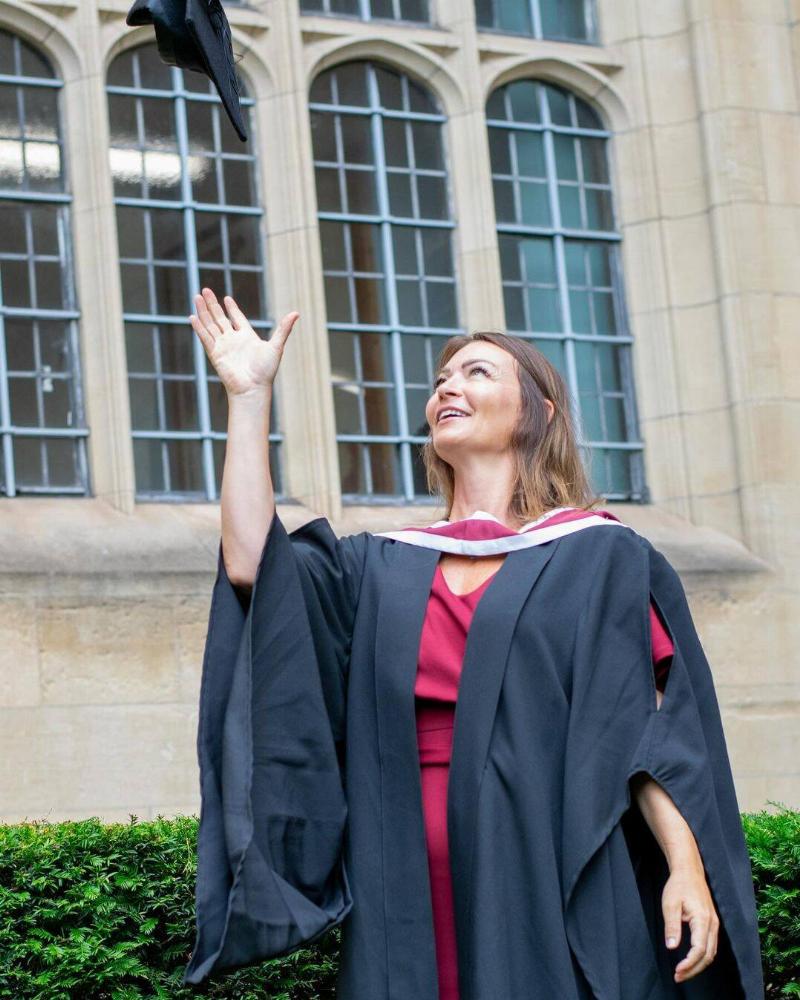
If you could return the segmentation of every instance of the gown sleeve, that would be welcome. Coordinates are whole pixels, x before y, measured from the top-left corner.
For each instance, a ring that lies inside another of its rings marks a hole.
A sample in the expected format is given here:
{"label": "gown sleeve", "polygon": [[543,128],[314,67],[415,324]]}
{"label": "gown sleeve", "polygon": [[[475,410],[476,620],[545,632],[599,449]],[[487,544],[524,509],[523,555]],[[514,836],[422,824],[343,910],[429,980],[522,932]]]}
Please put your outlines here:
{"label": "gown sleeve", "polygon": [[[621,535],[607,543],[620,545],[612,558],[599,560],[594,572],[594,595],[583,611],[577,630],[569,735],[566,749],[562,852],[565,923],[570,943],[596,995],[623,1000],[660,996],[690,996],[699,1000],[764,1000],[764,991],[756,901],[752,873],[712,672],[699,638],[679,576],[662,553],[641,536]],[[689,949],[690,928],[684,922],[680,947],[669,951],[664,940],[662,897],[669,871],[664,854],[636,806],[630,782],[643,771],[665,789],[693,833],[721,924],[718,952],[710,966],[686,984],[673,984],[674,967]],[[673,649],[661,706],[657,706],[654,687],[652,617],[654,606]]]}
{"label": "gown sleeve", "polygon": [[202,666],[197,742],[201,803],[197,840],[196,939],[192,955],[183,975],[182,984],[197,984],[219,971],[253,964],[304,947],[343,920],[353,905],[341,851],[347,811],[339,754],[344,735],[346,690],[351,639],[366,554],[368,533],[337,538],[326,518],[318,518],[288,534],[276,512],[270,525],[250,595],[233,586],[225,571],[221,540]]}

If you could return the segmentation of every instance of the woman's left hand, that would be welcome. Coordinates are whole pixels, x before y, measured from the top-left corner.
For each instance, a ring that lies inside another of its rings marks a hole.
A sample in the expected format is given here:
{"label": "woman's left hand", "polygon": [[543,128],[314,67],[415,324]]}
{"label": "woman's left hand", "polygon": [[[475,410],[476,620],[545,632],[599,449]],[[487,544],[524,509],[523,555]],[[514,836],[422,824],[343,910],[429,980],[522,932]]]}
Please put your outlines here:
{"label": "woman's left hand", "polygon": [[[698,854],[697,859],[674,867],[665,885],[662,897],[662,909],[665,925],[665,935],[667,947],[673,949],[679,946],[683,930],[681,921],[688,921],[691,935],[691,949],[675,968],[675,982],[682,982],[695,976],[711,964],[717,952],[720,921],[707,883],[703,866]],[[672,937],[674,944],[669,944]]]}

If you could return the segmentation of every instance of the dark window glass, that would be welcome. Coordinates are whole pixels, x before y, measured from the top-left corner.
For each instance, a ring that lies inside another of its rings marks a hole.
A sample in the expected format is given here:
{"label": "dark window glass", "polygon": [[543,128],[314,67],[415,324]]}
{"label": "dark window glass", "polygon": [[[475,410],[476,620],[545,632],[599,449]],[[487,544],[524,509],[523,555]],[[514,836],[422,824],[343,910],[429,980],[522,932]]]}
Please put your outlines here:
{"label": "dark window glass", "polygon": [[[269,327],[265,290],[263,216],[258,190],[255,158],[237,138],[208,77],[163,64],[153,43],[124,52],[112,62],[107,76],[111,141],[109,153],[114,186],[123,301],[137,495],[141,499],[218,499],[221,486],[227,418],[226,393],[186,318],[193,309],[192,296],[208,285],[219,298],[231,294],[259,334],[267,338]],[[272,413],[269,458],[275,474],[281,440]],[[246,82],[240,79],[242,113],[252,133],[251,104]],[[273,480],[277,496],[282,491],[279,473]]]}
{"label": "dark window glass", "polygon": [[419,475],[419,450],[430,432],[424,417],[425,404],[431,393],[432,369],[442,338],[458,331],[450,206],[443,137],[444,118],[431,94],[406,75],[377,63],[357,62],[340,66],[317,77],[311,89],[311,115],[334,400],[342,490],[345,501],[381,496],[411,499],[429,494]]}
{"label": "dark window glass", "polygon": [[594,0],[475,0],[477,24],[481,28],[547,39],[586,42],[596,42]]}
{"label": "dark window glass", "polygon": [[333,16],[346,16],[359,18],[363,20],[389,20],[428,23],[430,19],[429,0],[300,0],[300,11],[305,14],[325,14]]}
{"label": "dark window glass", "polygon": [[609,136],[595,110],[564,88],[533,80],[520,80],[500,88],[491,95],[486,107],[507,330],[532,340],[567,379],[583,439],[589,453],[594,489],[613,499],[640,499],[644,496],[642,451],[638,436],[630,353],[631,341],[625,322],[619,260],[619,237],[615,225],[607,149]]}
{"label": "dark window glass", "polygon": [[59,110],[61,82],[44,56],[16,35],[0,29],[0,218],[0,355],[5,355],[5,392],[0,392],[0,493],[7,496],[41,494],[89,494],[85,423],[78,343],[78,317],[72,265],[70,216],[71,202],[65,172]]}

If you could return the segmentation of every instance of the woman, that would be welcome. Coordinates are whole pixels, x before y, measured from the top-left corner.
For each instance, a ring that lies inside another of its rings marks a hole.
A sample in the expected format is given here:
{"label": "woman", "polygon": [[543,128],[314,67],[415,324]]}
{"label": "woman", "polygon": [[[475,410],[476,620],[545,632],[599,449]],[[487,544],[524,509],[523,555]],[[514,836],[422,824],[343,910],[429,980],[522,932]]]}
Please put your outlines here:
{"label": "woman", "polygon": [[190,320],[229,394],[229,428],[222,492],[222,536],[204,660],[198,745],[203,805],[198,842],[197,943],[183,982],[292,951],[342,923],[339,1000],[486,1000],[532,998],[643,1000],[672,997],[763,997],[752,878],[711,677],[676,573],[650,543],[606,512],[594,513],[572,434],[566,388],[557,372],[535,348],[497,333],[453,338],[445,345],[426,412],[432,436],[424,451],[430,486],[444,495],[449,517],[426,528],[336,538],[323,517],[287,535],[275,511],[266,447],[272,384],[297,313],[286,315],[268,342],[260,339],[229,296],[226,313],[206,288]]}

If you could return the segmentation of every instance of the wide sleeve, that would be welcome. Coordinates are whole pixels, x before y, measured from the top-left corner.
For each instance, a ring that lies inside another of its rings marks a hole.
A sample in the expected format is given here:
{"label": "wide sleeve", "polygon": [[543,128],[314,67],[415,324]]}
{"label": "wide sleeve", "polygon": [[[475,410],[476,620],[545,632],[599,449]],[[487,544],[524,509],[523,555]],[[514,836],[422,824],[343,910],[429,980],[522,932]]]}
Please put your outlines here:
{"label": "wide sleeve", "polygon": [[245,966],[288,953],[315,940],[343,919],[353,906],[342,851],[347,809],[338,752],[344,733],[346,688],[351,640],[366,555],[368,533],[337,538],[325,518],[319,518],[288,534],[276,512],[270,525],[250,596],[246,597],[228,580],[220,542],[202,669],[197,744],[201,800],[197,843],[196,942],[181,982],[196,985],[218,971]]}
{"label": "wide sleeve", "polygon": [[[764,992],[753,878],[712,676],[679,577],[666,558],[645,539],[633,533],[605,539],[610,549],[593,565],[592,593],[577,623],[569,729],[566,751],[563,828],[563,876],[565,923],[570,944],[597,996],[639,1000],[644,997],[690,996],[695,1000],[763,1000]],[[669,872],[664,855],[636,806],[631,779],[644,771],[666,790],[694,834],[721,923],[718,953],[709,967],[684,985],[673,984],[673,968],[689,949],[690,930],[685,923],[680,947],[666,949],[661,899]],[[660,708],[656,700],[651,625],[654,605],[674,650]]]}
{"label": "wide sleeve", "polygon": [[646,772],[665,789],[694,834],[721,924],[721,944],[715,961],[703,975],[724,982],[724,963],[729,962],[728,982],[731,996],[741,996],[748,1000],[762,1000],[764,993],[758,920],[752,871],[712,672],[696,629],[681,580],[665,556],[644,539],[648,560],[651,593],[674,649],[660,710],[651,713],[629,770],[631,776],[640,771]]}

